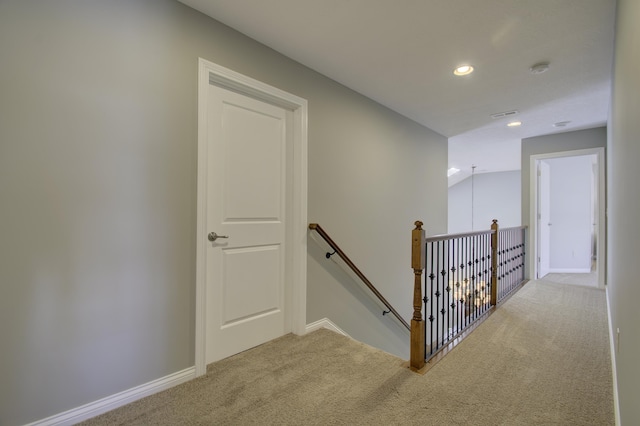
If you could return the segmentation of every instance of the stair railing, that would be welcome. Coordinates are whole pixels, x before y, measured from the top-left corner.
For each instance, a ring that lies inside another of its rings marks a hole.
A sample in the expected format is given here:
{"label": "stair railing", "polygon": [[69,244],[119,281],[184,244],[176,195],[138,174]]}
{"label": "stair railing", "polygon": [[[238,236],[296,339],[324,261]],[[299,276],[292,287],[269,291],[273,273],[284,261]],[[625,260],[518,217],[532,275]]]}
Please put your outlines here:
{"label": "stair railing", "polygon": [[[500,230],[495,219],[490,230],[450,235],[443,235],[426,238],[420,221],[415,222],[416,227],[412,232],[412,267],[414,271],[414,292],[413,303],[414,311],[411,323],[411,351],[410,367],[414,370],[421,370],[427,361],[447,347],[460,340],[461,335],[485,318],[496,306],[524,284],[526,226]],[[425,309],[425,318],[421,312],[423,305]]]}
{"label": "stair railing", "polygon": [[390,313],[409,331],[411,328],[404,318],[403,318],[383,296],[371,282],[355,265],[339,246],[326,232],[319,224],[315,223],[309,224],[309,229],[315,231],[324,239],[334,252],[332,253],[326,252],[326,258],[329,259],[332,255],[337,254],[343,261],[360,279],[366,286],[387,309],[383,311],[383,315]]}

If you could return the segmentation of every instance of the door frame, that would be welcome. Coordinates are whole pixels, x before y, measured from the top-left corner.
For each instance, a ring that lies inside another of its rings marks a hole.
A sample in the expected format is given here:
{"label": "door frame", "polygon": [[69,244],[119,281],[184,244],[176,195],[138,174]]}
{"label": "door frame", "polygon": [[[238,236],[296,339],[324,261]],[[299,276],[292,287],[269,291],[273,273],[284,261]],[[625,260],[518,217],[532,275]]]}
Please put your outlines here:
{"label": "door frame", "polygon": [[[537,204],[536,209],[535,219],[537,230],[535,237],[537,241],[538,252],[538,256],[536,256],[536,274],[533,276],[537,279],[540,279],[543,272],[542,267],[544,264],[546,267],[546,273],[549,273],[550,267],[549,258],[550,254],[541,249],[543,238],[543,227],[541,224],[543,217],[542,213],[545,209],[542,208],[543,202],[544,199],[547,204],[547,213],[550,212],[550,194],[545,194],[546,191],[541,190],[544,175],[546,174],[547,183],[546,187],[550,187],[551,182],[549,173],[550,167],[546,160],[540,159],[536,161],[536,176],[538,188],[537,196],[536,200]],[[549,233],[546,237],[547,241],[545,247],[547,250],[550,245],[550,231],[547,226]],[[550,217],[547,216],[545,220],[550,221]],[[542,170],[546,168],[546,173],[542,173]]]}
{"label": "door frame", "polygon": [[285,308],[288,313],[285,325],[285,331],[300,335],[304,334],[306,330],[307,254],[307,184],[308,169],[307,148],[308,109],[306,100],[201,58],[198,60],[198,113],[197,194],[196,265],[195,330],[195,375],[200,376],[206,373],[206,246],[207,240],[206,217],[207,184],[208,164],[207,160],[208,146],[207,105],[209,84],[211,84],[267,102],[292,111],[293,119],[292,127],[293,163],[287,167],[292,172],[293,193],[290,202],[291,218],[287,218],[286,229],[287,241],[291,243],[288,251],[291,261],[286,263],[285,273],[289,288],[286,289]]}
{"label": "door frame", "polygon": [[538,220],[537,216],[538,208],[538,184],[537,173],[539,161],[556,158],[569,157],[588,155],[596,155],[597,162],[598,180],[596,187],[596,191],[598,214],[597,240],[596,249],[598,254],[597,259],[598,288],[604,288],[606,284],[606,227],[605,184],[605,149],[602,147],[540,154],[530,156],[530,180],[529,221],[530,228],[528,249],[529,254],[530,276],[536,279],[538,272],[538,266],[537,261],[539,248],[538,245]]}

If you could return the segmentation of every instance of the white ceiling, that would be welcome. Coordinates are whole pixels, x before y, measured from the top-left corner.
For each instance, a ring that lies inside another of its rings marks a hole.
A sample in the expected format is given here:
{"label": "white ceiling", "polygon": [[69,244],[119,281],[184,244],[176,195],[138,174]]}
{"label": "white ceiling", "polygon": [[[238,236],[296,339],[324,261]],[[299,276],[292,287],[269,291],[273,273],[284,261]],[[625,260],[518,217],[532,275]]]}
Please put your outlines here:
{"label": "white ceiling", "polygon": [[[615,0],[179,0],[184,3],[249,36],[295,60],[420,123],[449,138],[449,166],[463,170],[449,179],[451,184],[466,178],[475,164],[477,173],[520,169],[520,142],[522,138],[605,125],[608,113],[614,34]],[[506,128],[507,119],[491,119],[490,114],[517,109],[520,114],[511,118],[524,122],[520,128]],[[470,76],[456,77],[452,72],[454,67],[468,63],[476,68]],[[530,74],[529,67],[540,62],[550,62],[550,70],[541,74]],[[553,124],[562,121],[572,121],[565,128],[555,128]]]}

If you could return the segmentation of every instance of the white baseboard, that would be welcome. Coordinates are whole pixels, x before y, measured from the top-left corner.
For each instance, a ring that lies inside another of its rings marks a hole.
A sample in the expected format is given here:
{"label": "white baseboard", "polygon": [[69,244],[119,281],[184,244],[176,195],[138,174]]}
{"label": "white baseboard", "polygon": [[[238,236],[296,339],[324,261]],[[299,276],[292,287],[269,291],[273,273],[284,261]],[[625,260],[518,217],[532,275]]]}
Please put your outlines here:
{"label": "white baseboard", "polygon": [[195,367],[191,367],[186,369],[136,387],[130,389],[67,411],[26,425],[27,426],[61,426],[71,425],[133,402],[142,398],[175,386],[195,378]]}
{"label": "white baseboard", "polygon": [[613,383],[613,392],[614,404],[615,422],[616,426],[620,426],[620,410],[617,379],[616,354],[616,336],[617,332],[613,328],[613,323],[611,315],[609,292],[609,288],[607,286],[606,295],[609,331],[610,341],[610,356],[612,365]]}
{"label": "white baseboard", "polygon": [[306,325],[306,334],[317,330],[321,328],[325,328],[345,336],[350,337],[350,336],[330,320],[327,318],[322,319]]}
{"label": "white baseboard", "polygon": [[592,269],[588,268],[550,268],[548,273],[590,273]]}
{"label": "white baseboard", "polygon": [[[195,367],[191,367],[136,387],[130,389],[81,406],[46,418],[29,424],[24,426],[70,426],[120,407],[145,397],[170,388],[195,378]],[[306,334],[321,328],[325,328],[348,337],[350,336],[330,320],[327,318],[306,325]]]}

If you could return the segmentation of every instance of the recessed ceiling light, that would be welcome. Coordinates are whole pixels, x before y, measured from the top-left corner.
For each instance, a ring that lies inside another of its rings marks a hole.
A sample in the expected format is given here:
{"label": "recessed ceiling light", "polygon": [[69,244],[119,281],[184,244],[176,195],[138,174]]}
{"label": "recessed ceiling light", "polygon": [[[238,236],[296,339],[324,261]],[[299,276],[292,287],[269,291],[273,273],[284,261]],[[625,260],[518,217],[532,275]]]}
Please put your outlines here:
{"label": "recessed ceiling light", "polygon": [[507,124],[508,127],[517,127],[522,125],[522,122],[520,121],[512,121]]}
{"label": "recessed ceiling light", "polygon": [[466,75],[471,74],[474,70],[473,66],[469,65],[463,65],[454,69],[453,73],[458,76],[462,76]]}
{"label": "recessed ceiling light", "polygon": [[447,169],[447,177],[449,177],[459,172],[461,170],[459,169],[454,167]]}
{"label": "recessed ceiling light", "polygon": [[545,72],[549,70],[549,63],[547,62],[542,62],[534,65],[530,67],[530,72],[533,74],[540,74]]}

